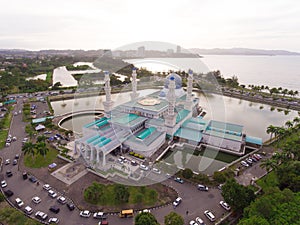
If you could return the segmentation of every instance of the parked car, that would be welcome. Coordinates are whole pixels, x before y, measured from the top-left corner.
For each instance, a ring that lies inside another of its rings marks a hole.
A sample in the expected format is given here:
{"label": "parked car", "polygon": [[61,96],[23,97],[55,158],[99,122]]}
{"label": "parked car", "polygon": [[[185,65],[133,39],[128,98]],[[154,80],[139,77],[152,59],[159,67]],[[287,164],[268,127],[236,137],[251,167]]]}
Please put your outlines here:
{"label": "parked car", "polygon": [[99,220],[98,225],[108,225],[109,224],[107,220],[102,220],[104,221],[100,221]]}
{"label": "parked car", "polygon": [[44,189],[48,191],[52,188],[51,187],[49,184],[44,184],[43,186],[43,190]]}
{"label": "parked car", "polygon": [[15,157],[15,159],[19,159],[20,155],[19,157],[19,154],[16,154]]}
{"label": "parked car", "polygon": [[4,164],[6,165],[10,164],[10,159],[6,159]]}
{"label": "parked car", "polygon": [[53,198],[56,198],[57,197],[57,193],[52,190],[49,190],[48,193],[49,196]]}
{"label": "parked car", "polygon": [[59,219],[55,217],[53,217],[49,219],[48,223],[51,224],[51,223],[54,224],[58,224],[59,223]]}
{"label": "parked car", "polygon": [[17,159],[14,159],[12,164],[15,165],[17,165],[18,162]]}
{"label": "parked car", "polygon": [[198,224],[201,225],[205,225],[204,221],[199,217],[195,217],[197,218],[195,219]]}
{"label": "parked car", "polygon": [[59,219],[55,217],[51,217],[48,222],[49,223],[53,223],[58,224],[59,223]]}
{"label": "parked car", "polygon": [[48,218],[48,215],[45,213],[41,211],[37,211],[35,215],[36,218],[44,221],[45,220]]}
{"label": "parked car", "polygon": [[206,210],[204,213],[207,218],[212,222],[214,222],[216,219],[215,215],[209,210]]}
{"label": "parked car", "polygon": [[177,178],[174,178],[174,182],[175,181],[182,184],[185,182],[179,177],[175,177]]}
{"label": "parked car", "polygon": [[90,211],[86,210],[82,211],[80,213],[81,218],[82,217],[89,218],[91,214]]}
{"label": "parked car", "polygon": [[65,204],[67,201],[65,197],[61,196],[60,195],[57,199],[57,201],[61,204]]}
{"label": "parked car", "polygon": [[28,176],[27,172],[23,172],[22,174],[23,180],[25,180],[29,177]]}
{"label": "parked car", "polygon": [[96,219],[107,219],[107,214],[103,212],[96,212],[93,214],[93,218]]}
{"label": "parked car", "polygon": [[18,207],[21,208],[24,204],[24,203],[20,198],[16,198],[15,201]]}
{"label": "parked car", "polygon": [[131,163],[132,166],[137,166],[138,164],[136,161],[132,160]]}
{"label": "parked car", "polygon": [[1,183],[1,187],[3,188],[7,187],[7,184],[5,180],[2,180]]}
{"label": "parked car", "polygon": [[36,203],[34,204],[39,204],[41,201],[41,199],[37,196],[36,196],[32,198],[32,202]]}
{"label": "parked car", "polygon": [[157,174],[161,174],[161,171],[160,170],[156,168],[152,168],[152,171]]}
{"label": "parked car", "polygon": [[249,158],[247,158],[246,161],[251,167],[253,163],[253,161]]}
{"label": "parked car", "polygon": [[9,170],[6,171],[6,176],[8,177],[12,177],[13,175],[13,173]]}
{"label": "parked car", "polygon": [[73,211],[75,209],[75,205],[72,203],[67,203],[67,206],[70,211]]}
{"label": "parked car", "polygon": [[193,220],[192,219],[189,223],[189,225],[198,225],[198,223]]}
{"label": "parked car", "polygon": [[249,167],[249,164],[244,161],[241,161],[241,165],[245,167]]}
{"label": "parked car", "polygon": [[14,192],[10,190],[5,190],[4,193],[7,197],[9,197],[13,196]]}
{"label": "parked car", "polygon": [[203,191],[208,191],[208,187],[204,185],[200,184],[198,184],[197,187],[198,190]]}
{"label": "parked car", "polygon": [[149,169],[150,168],[142,164],[140,164],[140,169],[143,170],[148,171]]}
{"label": "parked car", "polygon": [[180,197],[179,197],[173,202],[173,206],[176,207],[182,202],[182,198]]}
{"label": "parked car", "polygon": [[36,183],[37,181],[37,180],[34,176],[30,176],[29,181],[33,182],[31,183]]}
{"label": "parked car", "polygon": [[58,206],[54,205],[53,207],[52,205],[49,209],[50,211],[56,214],[58,214],[60,212],[60,208]]}
{"label": "parked car", "polygon": [[31,215],[33,213],[33,209],[29,206],[27,206],[24,208],[24,212],[28,215]]}
{"label": "parked car", "polygon": [[220,201],[220,204],[225,210],[230,211],[231,209],[232,208],[228,205],[230,204],[228,204],[224,201]]}

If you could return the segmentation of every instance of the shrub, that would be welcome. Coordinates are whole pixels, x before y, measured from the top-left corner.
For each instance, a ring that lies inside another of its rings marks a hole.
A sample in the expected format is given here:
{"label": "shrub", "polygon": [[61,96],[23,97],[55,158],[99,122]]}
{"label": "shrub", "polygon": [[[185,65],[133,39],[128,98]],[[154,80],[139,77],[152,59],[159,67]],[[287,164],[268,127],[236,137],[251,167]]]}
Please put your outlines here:
{"label": "shrub", "polygon": [[193,177],[193,171],[191,169],[187,168],[182,171],[182,176],[187,179],[189,179]]}

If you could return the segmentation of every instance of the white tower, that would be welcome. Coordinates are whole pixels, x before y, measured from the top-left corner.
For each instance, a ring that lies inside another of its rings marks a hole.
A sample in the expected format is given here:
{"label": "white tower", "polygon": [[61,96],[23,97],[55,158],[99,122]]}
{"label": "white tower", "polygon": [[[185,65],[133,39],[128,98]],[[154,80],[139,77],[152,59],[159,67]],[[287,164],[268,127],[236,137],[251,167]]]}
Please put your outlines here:
{"label": "white tower", "polygon": [[139,93],[137,93],[137,79],[136,79],[137,77],[136,68],[133,68],[132,71],[132,93],[130,95],[132,100],[136,99],[139,95]]}
{"label": "white tower", "polygon": [[104,71],[105,76],[104,80],[105,82],[105,86],[104,88],[106,97],[106,101],[104,103],[103,101],[104,111],[105,117],[109,118],[110,116],[113,104],[113,101],[111,99],[111,93],[110,80],[109,73],[108,71]]}
{"label": "white tower", "polygon": [[[165,117],[165,125],[168,127],[174,127],[176,124],[176,115],[174,111],[175,107],[176,100],[175,89],[175,78],[172,76],[171,75],[170,79],[167,96],[168,104],[168,112],[166,116]],[[168,133],[170,133],[169,131]]]}
{"label": "white tower", "polygon": [[193,71],[191,70],[188,71],[187,86],[187,90],[185,106],[184,108],[187,110],[191,111],[192,109],[192,98],[193,82]]}

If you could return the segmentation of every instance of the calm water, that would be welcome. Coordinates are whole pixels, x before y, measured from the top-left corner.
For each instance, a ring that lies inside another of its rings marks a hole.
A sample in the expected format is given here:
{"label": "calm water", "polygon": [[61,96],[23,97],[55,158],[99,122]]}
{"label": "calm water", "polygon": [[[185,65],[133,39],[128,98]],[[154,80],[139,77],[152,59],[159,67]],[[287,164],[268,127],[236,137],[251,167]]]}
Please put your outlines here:
{"label": "calm water", "polygon": [[[299,114],[295,111],[290,111],[286,116],[283,110],[279,112],[276,108],[273,112],[270,106],[258,103],[252,103],[248,101],[216,95],[206,95],[195,93],[200,99],[200,105],[208,112],[204,119],[212,119],[244,125],[244,130],[248,135],[260,137],[266,140],[270,137],[265,131],[270,124],[280,126],[284,124],[287,120],[292,119]],[[56,115],[57,115],[73,111],[73,112],[90,109],[103,109],[102,100],[103,102],[106,96],[96,96],[94,97],[67,100],[63,101],[67,104],[64,107],[61,101],[50,102]],[[76,132],[81,132],[81,127],[86,124],[94,120],[94,116],[85,116],[83,117],[77,117],[70,121],[65,122],[63,126],[69,129],[74,128]],[[126,102],[130,99],[130,92],[126,92],[128,93],[114,94],[113,93],[112,98],[116,106]],[[141,96],[145,96],[156,91],[155,89],[146,89],[148,90],[139,91]]]}
{"label": "calm water", "polygon": [[182,69],[186,70],[190,68],[197,72],[205,72],[213,70],[220,70],[224,77],[228,78],[234,75],[237,76],[241,84],[267,85],[270,87],[281,87],[300,91],[300,56],[256,56],[210,55],[204,55],[204,58],[161,58],[145,59],[144,61],[141,59],[126,60],[129,62],[134,64],[138,67],[145,67],[153,71],[167,71],[170,69]]}

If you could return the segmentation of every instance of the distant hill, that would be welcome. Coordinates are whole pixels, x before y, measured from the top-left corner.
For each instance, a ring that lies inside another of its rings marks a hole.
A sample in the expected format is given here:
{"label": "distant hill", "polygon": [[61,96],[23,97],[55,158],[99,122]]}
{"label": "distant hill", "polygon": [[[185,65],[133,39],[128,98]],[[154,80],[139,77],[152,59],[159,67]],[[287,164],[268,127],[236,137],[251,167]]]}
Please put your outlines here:
{"label": "distant hill", "polygon": [[300,53],[296,52],[292,52],[284,50],[268,50],[258,49],[240,48],[236,48],[224,49],[220,48],[208,49],[192,48],[188,50],[192,51],[191,52],[202,55],[271,55],[269,56],[276,55],[300,55]]}

